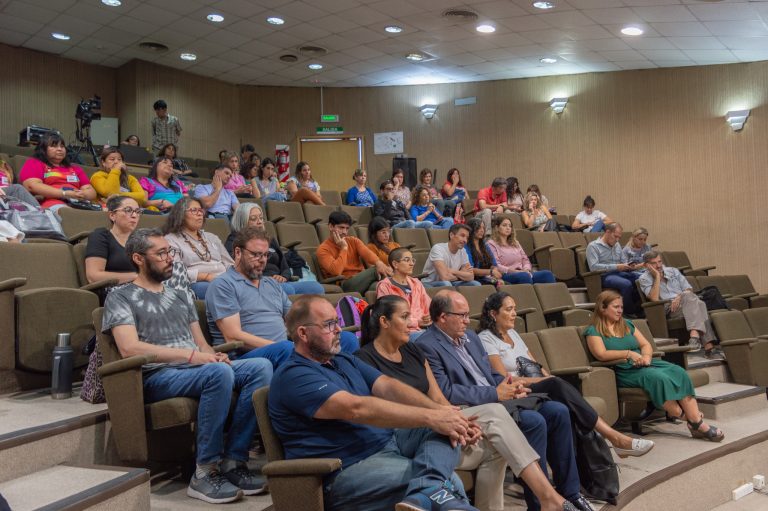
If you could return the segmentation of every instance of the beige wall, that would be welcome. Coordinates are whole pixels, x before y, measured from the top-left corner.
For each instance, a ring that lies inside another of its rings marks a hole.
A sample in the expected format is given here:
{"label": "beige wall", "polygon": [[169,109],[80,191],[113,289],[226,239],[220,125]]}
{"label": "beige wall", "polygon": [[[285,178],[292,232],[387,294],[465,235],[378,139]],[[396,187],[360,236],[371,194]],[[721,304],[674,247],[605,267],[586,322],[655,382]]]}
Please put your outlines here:
{"label": "beige wall", "polygon": [[[670,249],[687,249],[695,264],[716,264],[718,273],[748,272],[762,291],[768,291],[768,269],[758,261],[768,251],[767,220],[759,205],[768,188],[763,174],[768,158],[765,85],[768,81],[768,62],[746,64],[632,71],[459,84],[324,90],[324,112],[340,114],[346,134],[362,134],[366,140],[366,158],[372,181],[377,182],[391,169],[391,156],[373,155],[373,132],[404,131],[405,153],[418,158],[419,167],[439,168],[441,178],[452,165],[462,170],[465,183],[471,190],[487,184],[494,176],[516,175],[524,186],[536,181],[562,213],[576,213],[585,194],[593,194],[600,208],[629,227],[646,226],[651,232],[651,241]],[[180,151],[185,155],[213,159],[219,149],[251,141],[263,155],[273,154],[275,143],[293,143],[297,136],[312,135],[320,117],[320,89],[237,86],[142,62],[133,62],[117,70],[77,63],[49,55],[0,45],[0,59],[15,71],[0,82],[0,142],[13,144],[18,130],[28,124],[71,126],[76,102],[96,90],[105,98],[105,114],[119,110],[122,136],[134,131],[148,144],[153,101],[163,96],[184,126]],[[753,111],[742,133],[733,133],[723,118],[725,111],[743,106]],[[564,113],[557,117],[547,106],[549,98],[562,95],[571,97]],[[433,101],[441,105],[434,119],[427,121],[418,113],[418,105]],[[454,98],[477,95],[477,105],[454,107]]]}

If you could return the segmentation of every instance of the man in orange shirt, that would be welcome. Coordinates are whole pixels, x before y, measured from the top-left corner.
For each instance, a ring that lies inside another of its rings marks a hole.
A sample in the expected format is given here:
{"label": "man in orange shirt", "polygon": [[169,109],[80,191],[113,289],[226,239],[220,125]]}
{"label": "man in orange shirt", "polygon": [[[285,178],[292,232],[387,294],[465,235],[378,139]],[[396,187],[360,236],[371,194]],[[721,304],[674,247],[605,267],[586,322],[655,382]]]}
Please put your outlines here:
{"label": "man in orange shirt", "polygon": [[[344,291],[364,293],[370,289],[375,289],[374,285],[379,278],[384,278],[392,275],[392,270],[382,262],[362,241],[355,237],[349,236],[349,230],[353,219],[344,211],[334,211],[329,216],[329,229],[331,236],[320,245],[317,250],[318,263],[325,278],[340,276],[346,277],[340,284]],[[370,267],[364,270],[363,261]]]}

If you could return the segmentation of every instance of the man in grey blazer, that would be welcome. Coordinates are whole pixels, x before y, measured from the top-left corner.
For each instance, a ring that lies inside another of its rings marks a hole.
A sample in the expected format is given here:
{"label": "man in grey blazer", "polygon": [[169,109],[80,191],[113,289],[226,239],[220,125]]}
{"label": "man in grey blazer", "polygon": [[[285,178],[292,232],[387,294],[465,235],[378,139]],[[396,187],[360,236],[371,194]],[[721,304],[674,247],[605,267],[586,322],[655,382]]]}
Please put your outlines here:
{"label": "man in grey blazer", "polygon": [[[579,492],[580,484],[575,458],[569,411],[565,405],[554,401],[545,401],[535,410],[525,408],[524,400],[514,399],[521,391],[519,384],[511,384],[505,376],[492,372],[487,355],[477,334],[467,328],[469,321],[469,304],[458,291],[445,289],[433,297],[430,307],[430,314],[433,324],[415,341],[426,356],[436,380],[446,398],[453,404],[474,406],[486,403],[500,402],[513,413],[521,430],[540,457],[541,469],[547,473],[547,461],[553,470],[555,488],[579,510],[588,511],[593,509],[591,505]],[[539,510],[541,504],[526,486],[525,497],[529,510]]]}

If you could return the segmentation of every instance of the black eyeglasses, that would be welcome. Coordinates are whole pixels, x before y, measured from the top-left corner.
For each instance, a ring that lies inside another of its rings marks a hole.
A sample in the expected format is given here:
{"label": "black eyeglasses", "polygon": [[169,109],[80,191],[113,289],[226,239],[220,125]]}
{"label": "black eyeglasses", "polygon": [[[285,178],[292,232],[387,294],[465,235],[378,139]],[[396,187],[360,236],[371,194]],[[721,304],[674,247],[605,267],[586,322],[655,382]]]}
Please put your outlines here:
{"label": "black eyeglasses", "polygon": [[309,323],[300,325],[306,327],[310,326],[314,326],[325,330],[329,333],[334,333],[339,326],[341,322],[337,319],[333,319],[324,322],[320,324],[314,323]]}
{"label": "black eyeglasses", "polygon": [[119,209],[116,211],[120,211],[129,216],[138,215],[144,214],[143,213],[143,209],[139,208],[134,208],[126,207],[124,208]]}
{"label": "black eyeglasses", "polygon": [[457,316],[464,320],[466,320],[470,319],[470,314],[469,312],[463,313],[454,312],[450,311],[446,311],[445,314]]}
{"label": "black eyeglasses", "polygon": [[159,260],[164,260],[168,258],[174,258],[180,253],[176,248],[171,248],[167,250],[161,250],[153,254],[148,253],[144,253],[145,256],[151,256]]}
{"label": "black eyeglasses", "polygon": [[257,259],[268,258],[269,254],[268,252],[254,252],[249,250],[242,246],[241,250],[242,250],[250,255],[250,257]]}

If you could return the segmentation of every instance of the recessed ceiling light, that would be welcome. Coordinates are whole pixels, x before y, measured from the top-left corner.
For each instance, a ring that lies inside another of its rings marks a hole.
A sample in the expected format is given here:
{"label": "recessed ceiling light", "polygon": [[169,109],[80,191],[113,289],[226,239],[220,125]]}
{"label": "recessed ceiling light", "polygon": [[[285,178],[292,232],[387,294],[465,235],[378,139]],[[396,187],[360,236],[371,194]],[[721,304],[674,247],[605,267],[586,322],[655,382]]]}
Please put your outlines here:
{"label": "recessed ceiling light", "polygon": [[555,7],[554,3],[547,1],[537,1],[532,3],[533,7],[544,10],[551,9]]}
{"label": "recessed ceiling light", "polygon": [[71,36],[68,35],[63,33],[54,32],[50,34],[53,38],[66,41],[71,39]]}
{"label": "recessed ceiling light", "polygon": [[277,25],[282,25],[286,22],[283,18],[272,16],[274,17],[268,17],[266,21],[270,24]]}
{"label": "recessed ceiling light", "polygon": [[112,7],[117,7],[121,5],[123,3],[119,0],[101,0],[104,5]]}
{"label": "recessed ceiling light", "polygon": [[389,33],[398,33],[402,32],[403,29],[400,27],[395,25],[385,26],[385,31]]}
{"label": "recessed ceiling light", "polygon": [[541,58],[540,61],[542,63],[548,64],[552,64],[557,62],[557,59],[552,57],[543,57],[545,58]]}
{"label": "recessed ceiling light", "polygon": [[493,25],[487,24],[481,24],[476,27],[476,31],[483,33],[492,33],[496,31],[496,29]]}
{"label": "recessed ceiling light", "polygon": [[207,19],[212,22],[219,23],[224,21],[224,16],[220,14],[213,13],[208,15],[207,14]]}
{"label": "recessed ceiling light", "polygon": [[180,56],[181,59],[187,61],[195,61],[197,58],[196,54],[192,53],[181,53]]}
{"label": "recessed ceiling light", "polygon": [[621,33],[625,35],[634,36],[638,36],[643,34],[644,30],[638,27],[634,26],[628,26],[621,29]]}
{"label": "recessed ceiling light", "polygon": [[419,53],[410,53],[406,55],[406,59],[413,61],[420,61],[424,60],[424,55],[423,55]]}
{"label": "recessed ceiling light", "polygon": [[323,65],[318,63],[313,63],[308,65],[308,68],[312,70],[319,70],[323,69]]}

